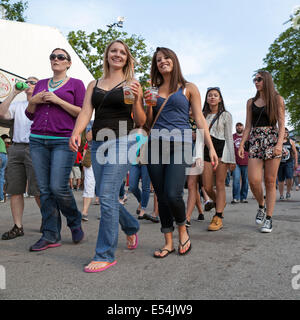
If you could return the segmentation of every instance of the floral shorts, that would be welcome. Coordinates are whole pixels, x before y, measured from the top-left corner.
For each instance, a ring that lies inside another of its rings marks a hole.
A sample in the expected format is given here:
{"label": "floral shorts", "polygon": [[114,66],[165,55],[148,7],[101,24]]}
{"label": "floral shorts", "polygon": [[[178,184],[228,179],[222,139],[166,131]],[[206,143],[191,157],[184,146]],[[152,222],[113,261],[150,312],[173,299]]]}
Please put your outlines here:
{"label": "floral shorts", "polygon": [[255,158],[257,159],[268,160],[282,157],[280,156],[282,155],[276,156],[273,155],[273,150],[277,143],[278,139],[278,129],[271,127],[256,127],[251,129],[249,144],[249,158]]}

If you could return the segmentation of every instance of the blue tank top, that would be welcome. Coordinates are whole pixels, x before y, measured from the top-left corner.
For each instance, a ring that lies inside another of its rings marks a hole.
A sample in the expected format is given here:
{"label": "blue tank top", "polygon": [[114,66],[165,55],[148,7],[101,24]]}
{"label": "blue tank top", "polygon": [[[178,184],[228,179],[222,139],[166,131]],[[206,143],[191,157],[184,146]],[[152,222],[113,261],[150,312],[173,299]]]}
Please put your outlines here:
{"label": "blue tank top", "polygon": [[[179,87],[179,90],[170,96],[159,117],[153,128],[161,130],[164,129],[171,131],[174,129],[179,129],[181,133],[180,139],[182,139],[190,141],[190,137],[185,135],[185,139],[183,135],[184,130],[190,130],[189,117],[190,104],[187,98],[183,93],[183,89]],[[157,101],[157,106],[153,106],[153,119],[155,118],[157,113],[166,99],[159,97]],[[173,140],[177,140],[176,137],[171,137],[171,141]],[[153,138],[156,136],[151,134]]]}

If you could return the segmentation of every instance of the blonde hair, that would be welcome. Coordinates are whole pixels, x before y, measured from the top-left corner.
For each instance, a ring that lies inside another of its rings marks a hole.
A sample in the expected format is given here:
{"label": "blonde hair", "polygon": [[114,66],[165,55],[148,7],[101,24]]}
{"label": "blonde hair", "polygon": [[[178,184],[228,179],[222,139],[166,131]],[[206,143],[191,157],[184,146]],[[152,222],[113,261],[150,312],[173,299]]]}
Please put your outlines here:
{"label": "blonde hair", "polygon": [[123,67],[123,71],[126,81],[131,81],[134,77],[134,64],[136,61],[132,55],[128,46],[124,41],[120,40],[114,40],[107,46],[104,53],[103,70],[103,74],[102,78],[106,78],[109,74],[110,70],[109,71],[108,54],[109,50],[111,46],[115,43],[119,43],[123,45],[125,49],[127,56],[127,60],[125,66]]}

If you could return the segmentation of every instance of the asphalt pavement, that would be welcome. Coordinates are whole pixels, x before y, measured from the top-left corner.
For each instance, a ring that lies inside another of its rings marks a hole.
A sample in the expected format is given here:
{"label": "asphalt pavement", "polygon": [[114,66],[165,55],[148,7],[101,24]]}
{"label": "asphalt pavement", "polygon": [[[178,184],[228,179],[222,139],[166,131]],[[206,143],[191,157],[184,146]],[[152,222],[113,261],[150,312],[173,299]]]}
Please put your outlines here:
{"label": "asphalt pavement", "polygon": [[[223,229],[217,232],[208,232],[207,228],[215,211],[205,212],[205,220],[200,222],[196,221],[198,214],[194,209],[190,230],[192,249],[188,256],[171,255],[164,259],[153,259],[153,253],[156,248],[161,248],[163,244],[163,236],[160,231],[160,225],[146,220],[140,220],[139,244],[137,249],[133,251],[127,249],[125,236],[120,229],[118,248],[116,252],[117,264],[104,272],[89,274],[83,272],[83,267],[90,262],[94,254],[99,224],[99,206],[91,205],[89,212],[89,221],[82,223],[86,238],[79,244],[73,244],[70,232],[63,217],[62,238],[62,246],[39,252],[29,252],[29,247],[41,237],[39,230],[41,222],[40,212],[33,198],[26,198],[23,221],[25,236],[8,241],[0,240],[0,300],[156,300],[274,300],[300,300],[300,192],[293,191],[291,201],[277,201],[273,219],[273,231],[269,234],[261,234],[255,223],[257,204],[249,191],[248,204],[231,204],[231,188],[226,188],[228,203],[224,212]],[[0,231],[1,235],[13,227],[9,202],[0,204]],[[137,201],[130,193],[126,206],[131,213],[136,216]],[[74,191],[79,209],[82,209],[82,191]],[[151,213],[153,206],[153,193],[151,196],[147,212]],[[176,229],[174,235],[175,246],[178,247],[178,234]],[[188,193],[185,189],[185,200]]]}

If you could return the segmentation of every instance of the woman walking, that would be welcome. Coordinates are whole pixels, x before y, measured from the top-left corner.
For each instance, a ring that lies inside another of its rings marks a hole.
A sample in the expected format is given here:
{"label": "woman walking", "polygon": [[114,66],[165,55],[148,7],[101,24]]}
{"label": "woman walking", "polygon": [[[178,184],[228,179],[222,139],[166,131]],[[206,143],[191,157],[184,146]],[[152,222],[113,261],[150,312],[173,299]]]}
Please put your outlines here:
{"label": "woman walking", "polygon": [[225,108],[224,101],[219,87],[210,87],[207,91],[203,109],[203,113],[208,125],[215,149],[219,159],[219,164],[217,169],[215,172],[215,178],[216,190],[214,190],[214,172],[210,160],[208,150],[205,146],[204,151],[204,159],[203,184],[208,196],[212,199],[215,204],[216,212],[208,228],[209,231],[219,231],[223,226],[223,212],[226,205],[226,199],[225,182],[227,174],[227,170],[233,171],[235,168],[235,156],[232,131],[232,116]]}
{"label": "woman walking", "polygon": [[[190,150],[192,150],[192,136],[189,124],[189,111],[191,107],[198,128],[204,129],[204,134],[205,142],[208,146],[210,151],[210,158],[216,168],[218,160],[210,138],[207,125],[201,111],[201,100],[199,91],[195,85],[186,81],[182,75],[180,65],[176,54],[170,49],[161,47],[156,49],[152,60],[151,73],[151,83],[158,88],[158,94],[157,105],[154,107],[149,106],[147,110],[147,123],[149,127],[153,126],[150,135],[148,150],[149,161],[148,168],[149,174],[155,190],[158,200],[159,212],[161,223],[161,231],[164,235],[165,243],[162,248],[154,252],[154,258],[164,258],[175,251],[173,241],[173,217],[178,227],[179,237],[179,242],[178,251],[179,255],[186,255],[191,249],[191,243],[189,235],[186,228],[186,219],[185,204],[182,197],[185,180],[186,169],[188,165],[186,161],[179,162],[175,161],[180,157],[184,159],[183,153],[184,147],[190,145]],[[154,145],[159,146],[158,163],[151,162],[152,150],[155,157]],[[144,93],[147,101],[150,97],[151,93],[148,91]],[[184,136],[185,129],[190,133],[189,137]],[[177,133],[170,137],[169,133],[175,130]],[[164,161],[166,155],[169,155],[169,162]],[[169,147],[165,148],[165,141],[169,141]]]}
{"label": "woman walking", "polygon": [[83,238],[84,234],[81,227],[81,214],[78,210],[73,194],[68,184],[70,174],[76,155],[69,150],[68,143],[74,127],[77,116],[81,109],[85,92],[85,88],[82,81],[67,76],[67,70],[72,66],[71,58],[67,51],[63,49],[58,48],[53,50],[50,56],[50,60],[53,76],[49,79],[40,80],[36,85],[28,106],[25,112],[27,117],[34,122],[31,127],[30,142],[30,151],[35,172],[40,192],[41,209],[42,219],[42,236],[40,240],[30,247],[30,251],[40,251],[49,248],[61,246],[61,218],[60,211],[67,219],[67,224],[71,231],[73,242],[78,244]]}
{"label": "woman walking", "polygon": [[[250,134],[249,145],[249,154],[248,169],[249,183],[253,194],[259,205],[256,216],[256,224],[261,226],[261,232],[269,234],[272,230],[272,219],[276,198],[276,182],[277,174],[281,158],[285,129],[285,108],[283,98],[276,92],[271,75],[266,71],[259,71],[255,76],[253,80],[257,90],[256,96],[248,100],[247,105],[247,112],[245,129],[238,153],[242,159],[244,156],[244,146]],[[264,180],[266,191],[266,199],[264,199],[264,194],[262,184]]]}
{"label": "woman walking", "polygon": [[[122,182],[130,167],[127,157],[127,152],[130,146],[135,143],[135,134],[128,135],[135,123],[137,127],[143,126],[146,120],[142,102],[142,89],[138,81],[134,80],[134,60],[127,45],[122,40],[117,40],[110,43],[105,50],[104,59],[104,73],[102,78],[89,84],[87,90],[82,111],[79,115],[70,142],[70,149],[76,152],[81,142],[80,134],[86,127],[91,118],[94,108],[95,110],[95,118],[92,129],[93,137],[91,154],[97,192],[100,199],[101,209],[101,217],[95,255],[91,263],[84,268],[84,272],[100,272],[116,264],[115,253],[118,241],[119,222],[127,237],[127,248],[131,250],[137,248],[139,226],[138,221],[119,202],[119,193]],[[134,97],[134,102],[129,104],[125,103],[122,86],[125,82],[129,83]],[[119,130],[121,124],[126,126],[126,130]]]}

